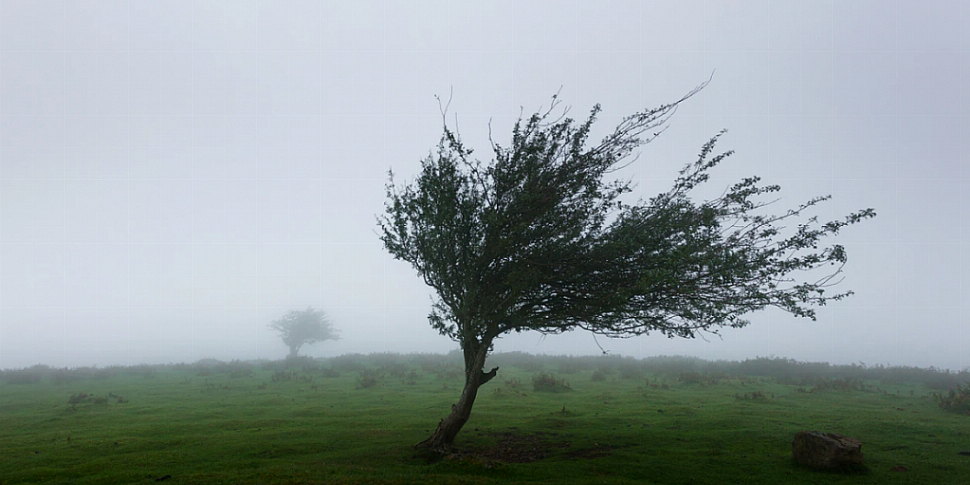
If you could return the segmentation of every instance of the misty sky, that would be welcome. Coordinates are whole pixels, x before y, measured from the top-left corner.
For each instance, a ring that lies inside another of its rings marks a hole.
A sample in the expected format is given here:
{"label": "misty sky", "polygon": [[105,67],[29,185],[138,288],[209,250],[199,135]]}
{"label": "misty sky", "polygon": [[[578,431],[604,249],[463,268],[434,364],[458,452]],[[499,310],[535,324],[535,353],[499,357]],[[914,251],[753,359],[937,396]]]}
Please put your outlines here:
{"label": "misty sky", "polygon": [[[606,134],[622,115],[673,101],[714,74],[711,85],[681,107],[666,131],[622,174],[638,181],[637,196],[647,198],[667,188],[682,165],[694,161],[702,143],[723,128],[729,129],[718,148],[736,150],[701,194],[716,196],[730,183],[754,174],[783,187],[778,212],[818,195],[834,196],[815,213],[826,221],[871,206],[879,217],[849,228],[837,237],[850,255],[841,289],[853,289],[856,296],[820,309],[817,323],[771,310],[752,315],[752,326],[703,340],[669,340],[659,334],[621,341],[598,338],[610,353],[637,356],[676,354],[728,359],[781,356],[813,361],[856,362],[964,368],[970,366],[970,277],[966,137],[970,107],[970,5],[958,0],[543,1],[93,0],[0,0],[0,369],[43,363],[60,366],[182,362],[208,357],[223,359],[283,358],[288,350],[265,325],[289,311],[313,306],[327,311],[343,338],[303,348],[307,355],[330,356],[350,352],[445,352],[457,346],[427,326],[430,293],[408,264],[389,258],[377,237],[375,215],[382,212],[387,169],[409,181],[440,137],[442,118],[435,95],[452,98],[447,117],[481,158],[489,158],[488,129],[503,144],[517,115],[541,109],[558,90],[572,116],[581,117],[597,102],[604,108],[595,133]],[[506,336],[495,345],[498,351],[586,354],[601,352],[589,333],[547,337],[529,333]]]}

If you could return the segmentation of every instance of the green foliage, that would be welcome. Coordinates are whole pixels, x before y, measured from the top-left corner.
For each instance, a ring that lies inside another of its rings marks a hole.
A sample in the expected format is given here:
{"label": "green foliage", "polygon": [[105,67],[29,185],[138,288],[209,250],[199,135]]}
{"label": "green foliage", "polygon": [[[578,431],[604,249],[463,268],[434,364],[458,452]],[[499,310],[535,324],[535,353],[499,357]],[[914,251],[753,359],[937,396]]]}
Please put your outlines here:
{"label": "green foliage", "polygon": [[[437,294],[428,319],[434,329],[459,343],[465,360],[466,388],[476,389],[496,374],[484,372],[484,363],[495,339],[504,334],[532,330],[555,335],[578,328],[617,338],[659,332],[669,337],[693,338],[700,332],[717,333],[722,326],[738,328],[748,325],[745,314],[772,306],[815,320],[815,307],[847,297],[851,292],[827,293],[848,258],[842,245],[819,246],[845,227],[876,215],[870,208],[822,224],[808,213],[829,197],[816,197],[777,215],[765,212],[777,185],[762,185],[755,175],[729,186],[716,200],[694,201],[691,191],[709,180],[709,172],[733,153],[714,153],[722,131],[702,146],[698,159],[682,168],[669,191],[631,205],[622,197],[634,190],[631,180],[615,180],[611,174],[625,166],[635,150],[658,135],[660,128],[680,103],[697,93],[703,85],[676,102],[626,116],[601,142],[591,142],[588,137],[601,108],[596,104],[584,122],[552,115],[559,102],[554,96],[550,109],[516,121],[509,144],[493,142],[491,162],[475,159],[458,134],[446,125],[436,151],[424,159],[414,183],[396,185],[390,172],[384,213],[379,219],[382,243],[393,257],[409,263]],[[467,418],[476,394],[466,394],[445,424],[455,430],[440,428],[423,445],[445,452]],[[822,277],[808,283],[799,279],[807,273]],[[792,231],[785,232],[785,225],[800,220]]]}
{"label": "green foliage", "polygon": [[[743,314],[774,305],[802,317],[815,318],[813,307],[849,295],[824,293],[847,259],[842,245],[818,249],[822,239],[838,233],[840,229],[875,215],[870,208],[821,225],[811,216],[790,235],[782,236],[782,226],[828,198],[817,197],[779,215],[764,214],[762,197],[780,190],[776,185],[760,186],[758,177],[750,177],[730,186],[720,198],[701,202],[692,201],[690,191],[708,180],[708,172],[732,153],[713,154],[719,134],[703,146],[697,161],[684,167],[670,191],[632,206],[619,198],[632,190],[631,182],[608,182],[605,176],[615,170],[635,149],[653,138],[648,134],[662,124],[678,104],[696,91],[678,102],[626,117],[607,138],[591,145],[587,138],[599,111],[598,105],[581,124],[567,117],[550,119],[551,110],[516,122],[509,145],[494,144],[493,159],[488,164],[474,158],[455,132],[446,127],[435,154],[422,161],[422,171],[412,185],[388,184],[386,212],[380,221],[384,246],[396,258],[409,262],[439,295],[429,319],[436,330],[462,343],[528,329],[557,334],[577,327],[612,336],[626,336],[658,331],[670,336],[694,337],[698,331],[715,331],[720,326],[744,327]],[[810,284],[796,281],[795,273],[833,266],[829,275]]]}
{"label": "green foliage", "polygon": [[940,408],[948,411],[965,415],[970,415],[970,383],[958,386],[944,393],[940,392],[934,392],[933,396]]}
{"label": "green foliage", "polygon": [[337,332],[322,310],[317,310],[310,307],[303,311],[292,311],[267,326],[272,329],[277,331],[283,341],[290,349],[290,357],[295,359],[301,346],[327,340],[335,340],[339,338]]}

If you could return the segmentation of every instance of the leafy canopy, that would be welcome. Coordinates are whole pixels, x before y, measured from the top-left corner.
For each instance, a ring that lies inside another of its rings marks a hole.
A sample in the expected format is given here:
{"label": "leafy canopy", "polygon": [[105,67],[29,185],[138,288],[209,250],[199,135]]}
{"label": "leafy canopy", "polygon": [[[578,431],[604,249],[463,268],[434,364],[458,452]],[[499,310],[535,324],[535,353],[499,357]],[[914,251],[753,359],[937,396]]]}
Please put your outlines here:
{"label": "leafy canopy", "polygon": [[301,346],[327,340],[337,340],[339,336],[336,330],[323,311],[309,307],[303,311],[292,311],[267,326],[272,329],[276,330],[285,344],[291,349],[291,355],[295,355]]}
{"label": "leafy canopy", "polygon": [[[554,96],[550,109],[516,121],[508,147],[492,142],[493,158],[488,164],[474,158],[457,133],[446,126],[436,151],[422,161],[421,171],[413,183],[397,186],[391,172],[384,215],[379,220],[383,244],[394,257],[410,263],[437,294],[429,319],[435,330],[463,344],[485,343],[506,332],[530,330],[553,334],[578,328],[613,337],[628,337],[656,331],[666,335],[691,338],[701,331],[716,333],[719,326],[742,327],[748,323],[742,315],[771,306],[815,320],[815,307],[846,297],[852,292],[826,293],[847,260],[842,245],[820,246],[822,238],[836,234],[844,227],[875,215],[869,208],[826,223],[802,216],[805,211],[830,197],[818,197],[779,214],[767,214],[765,196],[780,190],[778,185],[761,185],[759,177],[746,178],[727,188],[717,199],[698,201],[689,197],[694,188],[708,181],[710,171],[733,153],[714,153],[723,131],[704,144],[696,161],[683,167],[669,191],[631,205],[620,198],[634,189],[630,181],[610,180],[609,175],[630,162],[632,152],[658,135],[661,127],[681,103],[702,88],[703,84],[679,101],[626,117],[599,143],[590,143],[589,132],[601,108],[597,104],[584,122],[550,115],[559,102]],[[786,235],[783,224],[790,219],[806,219]],[[821,268],[824,274],[811,282],[800,281],[796,275],[818,275]]]}

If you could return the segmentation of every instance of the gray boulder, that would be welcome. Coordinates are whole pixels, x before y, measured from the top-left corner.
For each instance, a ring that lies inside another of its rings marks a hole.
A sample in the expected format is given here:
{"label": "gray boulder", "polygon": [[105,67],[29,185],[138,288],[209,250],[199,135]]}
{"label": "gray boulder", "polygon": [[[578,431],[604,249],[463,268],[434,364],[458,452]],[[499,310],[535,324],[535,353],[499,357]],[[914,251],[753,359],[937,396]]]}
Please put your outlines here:
{"label": "gray boulder", "polygon": [[863,466],[863,457],[859,440],[836,433],[825,433],[817,431],[802,431],[795,435],[793,443],[793,457],[799,464],[820,470],[831,470],[850,469]]}

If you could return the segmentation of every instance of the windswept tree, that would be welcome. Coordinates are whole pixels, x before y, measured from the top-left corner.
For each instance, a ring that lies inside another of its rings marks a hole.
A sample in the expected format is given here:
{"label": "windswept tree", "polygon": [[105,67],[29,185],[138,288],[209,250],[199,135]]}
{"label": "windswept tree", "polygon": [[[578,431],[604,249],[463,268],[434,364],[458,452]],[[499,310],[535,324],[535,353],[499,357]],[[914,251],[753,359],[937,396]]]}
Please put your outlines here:
{"label": "windswept tree", "polygon": [[[658,332],[669,337],[692,338],[701,333],[746,326],[745,314],[773,306],[815,320],[815,307],[844,298],[852,292],[829,293],[847,258],[842,245],[820,246],[822,239],[836,234],[844,227],[875,215],[871,208],[852,213],[839,220],[821,223],[805,212],[830,197],[818,197],[778,214],[768,213],[766,196],[780,190],[777,185],[762,185],[758,177],[746,178],[728,187],[718,199],[694,200],[690,191],[708,180],[710,170],[733,153],[714,153],[720,133],[702,146],[697,161],[684,166],[669,191],[630,205],[622,196],[634,189],[630,181],[614,180],[610,174],[628,164],[635,149],[652,140],[679,104],[700,90],[702,85],[677,102],[627,116],[598,144],[587,139],[600,108],[596,105],[584,122],[550,114],[558,108],[555,96],[550,109],[516,121],[508,147],[492,142],[493,159],[486,163],[472,157],[472,152],[446,123],[437,150],[422,161],[421,171],[413,183],[396,185],[391,173],[384,216],[379,217],[383,246],[396,258],[410,263],[437,294],[428,320],[435,329],[459,343],[464,355],[465,385],[458,400],[430,437],[415,447],[444,452],[452,448],[455,437],[469,418],[479,387],[495,377],[498,367],[485,371],[485,362],[495,340],[506,333],[533,330],[551,335],[579,328],[610,337],[628,337]],[[803,221],[788,229],[782,225],[790,220]]]}
{"label": "windswept tree", "polygon": [[285,345],[290,349],[289,358],[296,357],[300,348],[304,345],[327,340],[335,340],[339,338],[336,330],[323,311],[309,307],[303,311],[292,311],[267,326],[278,332]]}

